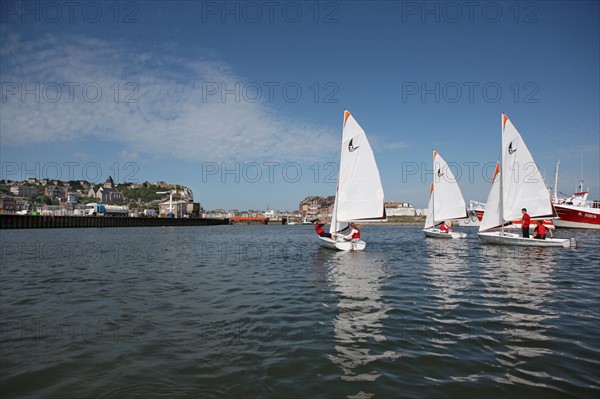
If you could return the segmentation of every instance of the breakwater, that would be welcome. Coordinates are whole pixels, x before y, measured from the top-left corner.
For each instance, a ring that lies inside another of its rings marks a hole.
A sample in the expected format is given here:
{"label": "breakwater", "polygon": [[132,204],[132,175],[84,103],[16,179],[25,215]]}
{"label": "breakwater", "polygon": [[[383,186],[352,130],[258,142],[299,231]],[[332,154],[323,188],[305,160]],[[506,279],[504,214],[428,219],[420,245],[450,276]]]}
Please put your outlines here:
{"label": "breakwater", "polygon": [[154,227],[177,226],[196,226],[219,225],[229,224],[229,219],[217,219],[153,218],[115,217],[70,216],[50,216],[28,215],[0,215],[0,229],[50,228],[81,228],[94,227],[98,228],[107,227]]}

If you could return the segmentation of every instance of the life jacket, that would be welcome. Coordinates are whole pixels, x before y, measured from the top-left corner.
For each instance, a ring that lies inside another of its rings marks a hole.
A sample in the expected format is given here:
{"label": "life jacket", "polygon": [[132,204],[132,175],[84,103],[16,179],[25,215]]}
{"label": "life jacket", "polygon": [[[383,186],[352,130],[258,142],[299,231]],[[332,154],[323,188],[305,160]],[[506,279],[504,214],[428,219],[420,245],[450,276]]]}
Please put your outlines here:
{"label": "life jacket", "polygon": [[359,239],[360,237],[360,231],[358,229],[354,229],[355,231],[352,236],[352,239]]}
{"label": "life jacket", "polygon": [[440,224],[440,230],[443,232],[448,232],[449,230],[448,226],[446,224],[442,224],[441,226]]}
{"label": "life jacket", "polygon": [[522,227],[529,227],[530,225],[530,215],[526,213],[525,213],[522,218]]}
{"label": "life jacket", "polygon": [[323,224],[315,224],[315,229],[318,235],[319,234],[324,233],[324,231]]}
{"label": "life jacket", "polygon": [[538,226],[537,224],[537,234],[541,236],[546,234],[546,228],[543,224],[539,224]]}

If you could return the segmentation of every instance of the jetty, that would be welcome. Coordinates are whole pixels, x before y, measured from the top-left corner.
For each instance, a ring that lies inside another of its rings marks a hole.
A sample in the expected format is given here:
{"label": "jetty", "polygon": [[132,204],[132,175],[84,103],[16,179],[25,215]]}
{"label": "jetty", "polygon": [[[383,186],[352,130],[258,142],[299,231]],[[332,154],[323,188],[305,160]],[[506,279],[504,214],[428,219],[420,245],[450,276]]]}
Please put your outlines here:
{"label": "jetty", "polygon": [[156,227],[179,226],[201,226],[224,225],[229,224],[229,219],[186,218],[170,218],[116,217],[70,216],[21,215],[0,215],[0,229],[50,228],[93,228],[116,227]]}

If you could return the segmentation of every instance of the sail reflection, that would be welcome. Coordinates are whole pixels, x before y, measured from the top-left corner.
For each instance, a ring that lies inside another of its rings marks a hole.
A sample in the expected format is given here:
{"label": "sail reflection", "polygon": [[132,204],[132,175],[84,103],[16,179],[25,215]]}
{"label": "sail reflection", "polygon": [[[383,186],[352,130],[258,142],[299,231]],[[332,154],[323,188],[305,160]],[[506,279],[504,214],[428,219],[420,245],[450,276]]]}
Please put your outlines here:
{"label": "sail reflection", "polygon": [[469,277],[468,260],[469,252],[468,247],[466,242],[461,240],[436,240],[426,239],[424,242],[424,247],[423,258],[430,268],[425,274],[431,284],[437,291],[436,297],[439,301],[440,308],[448,310],[458,307],[460,303],[469,300],[469,292],[471,285]]}
{"label": "sail reflection", "polygon": [[375,370],[369,370],[366,366],[377,359],[399,357],[394,352],[388,351],[377,354],[374,349],[379,348],[378,342],[386,341],[386,337],[382,333],[383,326],[382,320],[386,318],[386,313],[390,310],[390,306],[383,303],[381,288],[382,281],[385,277],[384,261],[372,253],[364,252],[335,252],[328,261],[329,271],[329,279],[333,286],[335,291],[339,293],[338,314],[333,321],[336,354],[329,357],[343,372],[342,379],[348,381],[373,381],[381,375]]}
{"label": "sail reflection", "polygon": [[552,274],[556,267],[555,250],[551,248],[542,248],[486,246],[482,264],[484,275],[482,281],[486,287],[484,295],[485,302],[494,312],[497,316],[494,321],[501,323],[504,327],[504,337],[509,343],[508,348],[515,352],[531,357],[544,355],[546,350],[536,344],[532,345],[526,343],[533,341],[547,341],[551,339],[546,333],[545,321],[559,316],[549,310],[553,307],[548,306],[553,288],[552,281]]}

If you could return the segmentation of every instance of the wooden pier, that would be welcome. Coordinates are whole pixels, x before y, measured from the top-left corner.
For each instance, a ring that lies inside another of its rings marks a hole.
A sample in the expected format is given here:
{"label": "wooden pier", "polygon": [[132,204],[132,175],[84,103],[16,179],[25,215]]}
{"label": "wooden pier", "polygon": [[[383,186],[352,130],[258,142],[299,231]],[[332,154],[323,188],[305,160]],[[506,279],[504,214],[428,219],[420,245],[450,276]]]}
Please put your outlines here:
{"label": "wooden pier", "polygon": [[154,227],[177,226],[198,226],[225,225],[229,224],[229,219],[198,219],[176,218],[150,218],[118,217],[68,216],[51,216],[29,215],[0,215],[0,229],[48,228],[81,228],[94,227],[98,228],[109,227]]}

